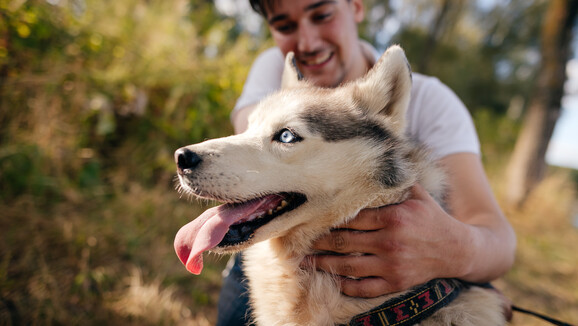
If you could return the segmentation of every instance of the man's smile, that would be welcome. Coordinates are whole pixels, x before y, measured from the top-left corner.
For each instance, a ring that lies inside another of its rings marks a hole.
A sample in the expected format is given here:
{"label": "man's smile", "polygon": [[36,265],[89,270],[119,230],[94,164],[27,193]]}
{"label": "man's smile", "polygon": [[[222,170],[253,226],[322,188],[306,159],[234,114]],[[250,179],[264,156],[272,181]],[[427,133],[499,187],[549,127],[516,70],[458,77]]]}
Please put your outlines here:
{"label": "man's smile", "polygon": [[330,61],[333,57],[334,52],[326,52],[322,54],[311,58],[303,59],[305,58],[300,58],[300,63],[306,67],[311,68],[317,68],[321,66]]}

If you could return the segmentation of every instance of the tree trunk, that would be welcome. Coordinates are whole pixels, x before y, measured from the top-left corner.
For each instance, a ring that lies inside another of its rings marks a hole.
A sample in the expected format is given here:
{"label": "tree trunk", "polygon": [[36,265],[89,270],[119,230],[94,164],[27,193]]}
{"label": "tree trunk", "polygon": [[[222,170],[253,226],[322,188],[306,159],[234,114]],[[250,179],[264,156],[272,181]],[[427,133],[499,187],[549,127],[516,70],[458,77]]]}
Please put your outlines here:
{"label": "tree trunk", "polygon": [[507,170],[508,180],[508,188],[507,199],[510,204],[518,207],[522,205],[531,191],[543,178],[546,170],[545,155],[556,122],[560,113],[561,99],[564,93],[564,84],[566,80],[566,64],[569,59],[572,31],[578,11],[578,0],[551,0],[542,26],[541,45],[541,52],[542,60],[533,96],[530,100],[528,110],[525,117],[521,133],[517,141]]}

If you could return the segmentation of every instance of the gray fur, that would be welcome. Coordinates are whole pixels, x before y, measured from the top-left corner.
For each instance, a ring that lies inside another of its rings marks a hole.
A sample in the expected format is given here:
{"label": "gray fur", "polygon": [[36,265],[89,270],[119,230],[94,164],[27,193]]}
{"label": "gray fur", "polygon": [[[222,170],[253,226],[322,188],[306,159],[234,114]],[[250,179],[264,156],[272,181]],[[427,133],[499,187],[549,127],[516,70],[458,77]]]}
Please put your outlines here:
{"label": "gray fur", "polygon": [[313,133],[318,134],[327,142],[335,142],[360,138],[364,138],[383,143],[393,138],[392,134],[384,128],[381,124],[365,115],[356,115],[351,112],[337,111],[341,113],[337,116],[331,108],[321,107],[313,107],[303,112],[300,118],[306,122],[309,130]]}

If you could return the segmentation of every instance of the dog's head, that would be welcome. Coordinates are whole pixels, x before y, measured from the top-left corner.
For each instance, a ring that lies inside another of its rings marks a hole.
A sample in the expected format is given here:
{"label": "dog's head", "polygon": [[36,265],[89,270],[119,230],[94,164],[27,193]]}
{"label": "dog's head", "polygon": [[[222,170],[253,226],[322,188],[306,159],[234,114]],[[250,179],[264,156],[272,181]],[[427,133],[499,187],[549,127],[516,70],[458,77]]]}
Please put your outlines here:
{"label": "dog's head", "polygon": [[306,242],[319,235],[320,231],[344,222],[363,208],[378,202],[382,204],[399,198],[399,192],[416,181],[410,172],[412,168],[403,147],[406,109],[409,101],[411,86],[411,73],[403,51],[396,46],[388,50],[365,77],[334,89],[317,88],[298,78],[298,73],[292,63],[293,53],[287,54],[282,90],[264,99],[250,116],[248,129],[243,134],[211,140],[181,148],[175,153],[181,190],[199,197],[220,201],[223,205],[210,209],[180,230],[175,241],[175,250],[190,272],[199,273],[202,268],[202,253],[207,250],[225,252],[241,250],[256,242],[275,237],[282,237],[298,229],[301,242]]}

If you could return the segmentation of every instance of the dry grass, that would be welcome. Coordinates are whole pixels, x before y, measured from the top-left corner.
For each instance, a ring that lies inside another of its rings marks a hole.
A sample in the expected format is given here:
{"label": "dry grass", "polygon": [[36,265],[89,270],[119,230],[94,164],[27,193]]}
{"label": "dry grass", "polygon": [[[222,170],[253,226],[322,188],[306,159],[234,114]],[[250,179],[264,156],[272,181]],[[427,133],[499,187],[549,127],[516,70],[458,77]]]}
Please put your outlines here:
{"label": "dry grass", "polygon": [[206,272],[201,277],[194,277],[186,272],[174,253],[172,243],[178,228],[198,214],[199,206],[179,199],[176,192],[161,186],[154,189],[145,189],[133,184],[126,191],[111,198],[93,198],[89,201],[67,201],[46,207],[38,205],[31,196],[23,196],[16,202],[1,205],[0,229],[4,230],[0,242],[0,325],[209,325],[214,323],[216,302],[220,283],[220,273],[226,260],[209,257]]}
{"label": "dry grass", "polygon": [[[578,229],[572,225],[576,214],[575,207],[577,198],[575,186],[569,176],[568,171],[555,170],[532,194],[525,206],[519,210],[506,210],[507,214],[517,233],[518,239],[517,259],[514,268],[501,280],[495,283],[516,305],[534,311],[574,324],[578,324],[578,255],[576,251],[578,244]],[[544,321],[517,312],[514,317],[513,325],[546,325]],[[498,189],[496,194],[501,195],[500,182],[495,182]]]}

